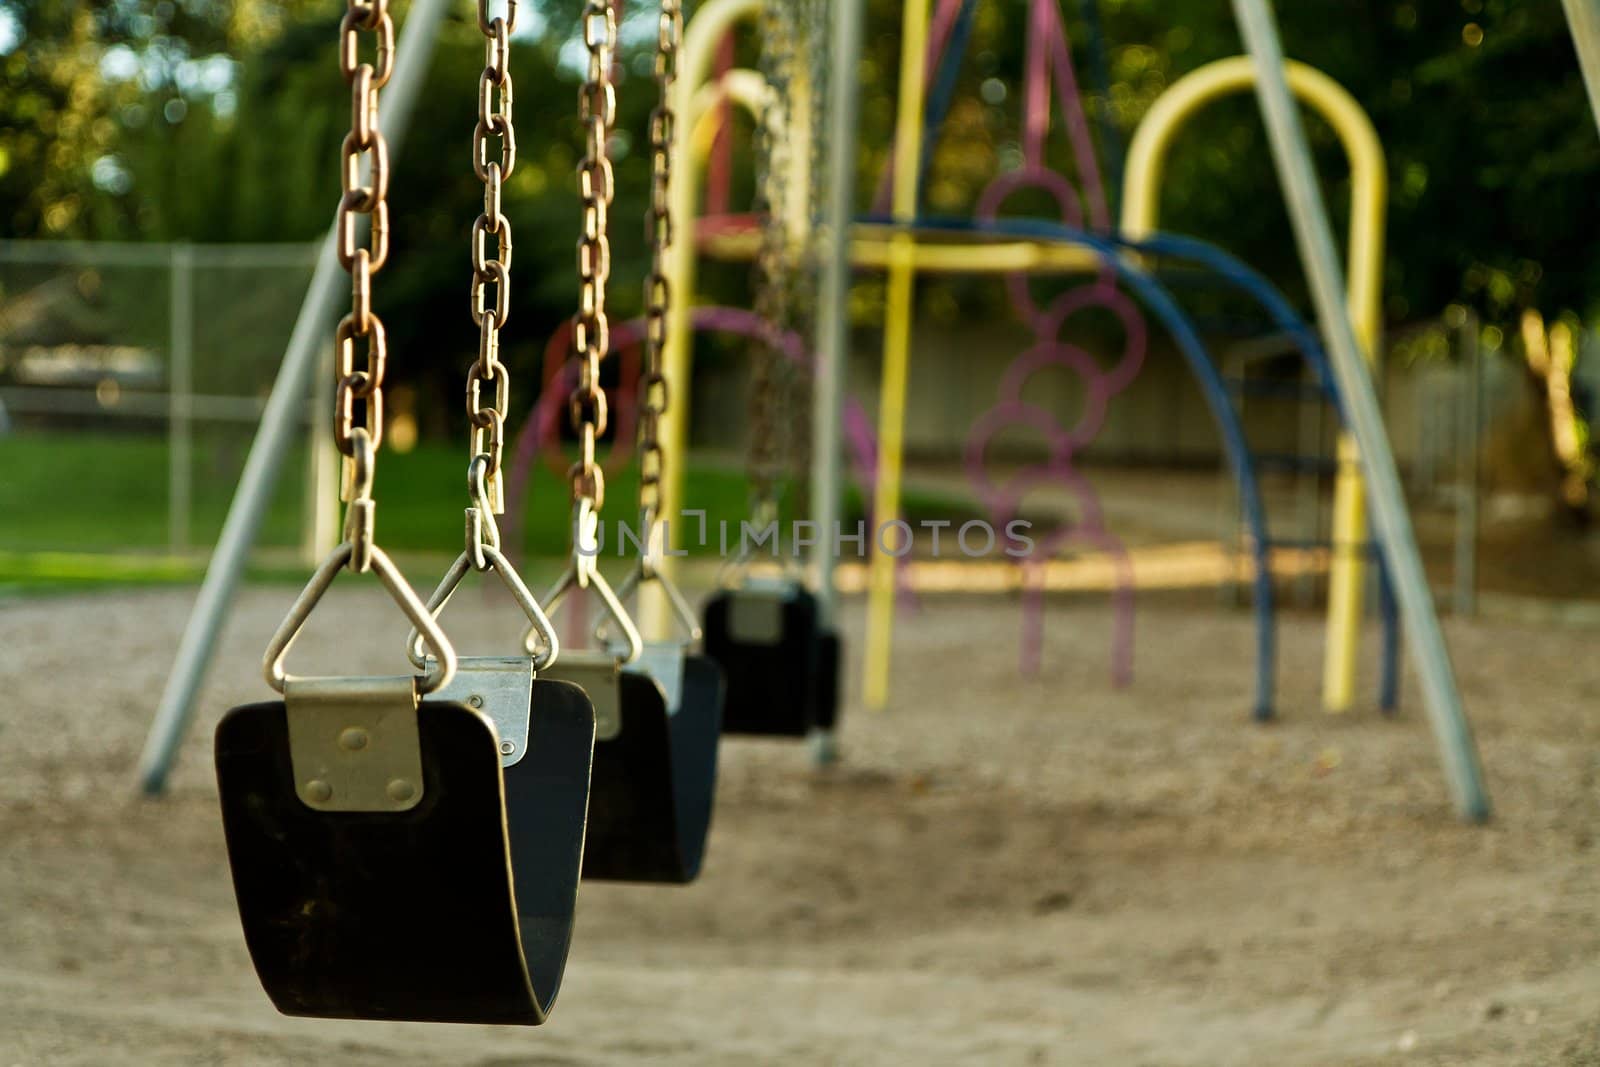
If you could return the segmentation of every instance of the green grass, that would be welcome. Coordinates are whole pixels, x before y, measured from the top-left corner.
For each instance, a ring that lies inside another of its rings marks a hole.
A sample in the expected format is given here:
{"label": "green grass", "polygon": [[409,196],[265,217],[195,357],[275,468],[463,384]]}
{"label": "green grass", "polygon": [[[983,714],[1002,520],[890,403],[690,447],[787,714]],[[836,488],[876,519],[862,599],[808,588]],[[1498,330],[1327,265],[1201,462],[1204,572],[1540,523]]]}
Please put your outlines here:
{"label": "green grass", "polygon": [[[200,552],[175,556],[168,551],[168,449],[161,434],[29,433],[0,438],[0,592],[34,591],[114,584],[193,583],[204,570]],[[376,485],[378,538],[390,551],[447,553],[460,546],[466,500],[464,455],[460,448],[426,443],[406,454],[386,452],[379,462]],[[203,435],[195,442],[190,544],[203,551],[219,534],[248,444],[245,434]],[[539,464],[532,473],[524,500],[519,546],[532,557],[557,557],[566,551],[570,513],[565,478]],[[710,554],[716,551],[715,523],[725,520],[736,538],[738,522],[748,516],[749,494],[743,470],[699,460],[687,468],[685,509],[703,509],[712,528]],[[299,443],[284,460],[279,487],[265,513],[258,545],[290,549],[299,543],[306,455]],[[934,494],[907,492],[904,511],[913,522],[922,517],[966,518],[976,514],[968,501]],[[614,521],[634,516],[637,480],[629,468],[607,478],[606,515]],[[258,578],[300,577],[301,568],[276,564],[251,570]],[[859,494],[852,488],[846,497],[844,521],[851,525],[864,514]],[[694,519],[688,529],[675,535],[680,542],[694,539]]]}
{"label": "green grass", "polygon": [[[205,559],[197,555],[177,556],[148,553],[66,552],[20,552],[0,551],[0,596],[18,594],[64,593],[104,586],[186,585],[198,583],[205,571]],[[246,569],[246,579],[254,581],[296,582],[304,580],[306,568],[300,565],[274,564],[253,564]]]}
{"label": "green grass", "polygon": [[[103,552],[107,551],[164,552],[168,545],[168,450],[165,438],[155,434],[26,433],[0,439],[0,551]],[[248,440],[234,435],[227,439],[205,436],[196,443],[193,466],[194,501],[189,533],[192,544],[209,545],[220,529]],[[286,459],[284,484],[269,507],[259,541],[269,545],[294,545],[299,533],[299,487],[306,464],[302,447]]]}

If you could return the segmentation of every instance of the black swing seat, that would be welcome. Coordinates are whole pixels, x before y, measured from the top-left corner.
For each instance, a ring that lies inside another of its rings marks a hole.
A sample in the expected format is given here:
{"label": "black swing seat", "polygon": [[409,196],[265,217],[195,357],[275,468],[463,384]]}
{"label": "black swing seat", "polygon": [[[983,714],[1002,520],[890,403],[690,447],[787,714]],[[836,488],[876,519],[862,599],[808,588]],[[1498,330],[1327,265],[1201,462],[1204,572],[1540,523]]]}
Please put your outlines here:
{"label": "black swing seat", "polygon": [[216,730],[215,751],[225,836],[245,938],[259,978],[276,1007],[289,1016],[536,1025],[545,1021],[559,987],[570,942],[582,854],[594,733],[594,709],[581,689],[565,682],[535,679],[528,742],[522,759],[502,769],[501,744],[489,717],[462,704],[424,700],[415,712],[423,793],[408,811],[315,811],[297,792],[291,756],[288,712],[284,701],[241,706],[228,712]]}
{"label": "black swing seat", "polygon": [[675,653],[682,667],[675,703],[661,679],[641,667],[620,668],[615,657],[567,652],[549,669],[551,674],[580,682],[596,704],[597,728],[587,834],[582,871],[585,879],[686,885],[698,876],[704,856],[713,810],[724,685],[720,668],[704,656]]}
{"label": "black swing seat", "polygon": [[837,727],[840,698],[841,646],[840,636],[836,630],[824,629],[818,633],[817,658],[812,697],[812,726],[821,730],[834,731]]}
{"label": "black swing seat", "polygon": [[821,629],[816,598],[798,582],[749,582],[738,588],[719,591],[708,598],[704,610],[704,653],[722,667],[728,681],[723,723],[724,734],[804,738],[813,727],[832,729],[837,717],[839,652],[838,634]]}

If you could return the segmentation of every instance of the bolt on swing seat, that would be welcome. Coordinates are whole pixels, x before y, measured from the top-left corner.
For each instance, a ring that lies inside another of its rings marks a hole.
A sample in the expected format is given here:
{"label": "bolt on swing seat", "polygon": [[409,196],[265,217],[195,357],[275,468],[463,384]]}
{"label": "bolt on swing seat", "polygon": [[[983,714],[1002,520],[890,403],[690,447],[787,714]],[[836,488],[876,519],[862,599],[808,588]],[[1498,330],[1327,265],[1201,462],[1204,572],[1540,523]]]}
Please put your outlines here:
{"label": "bolt on swing seat", "polygon": [[235,707],[217,727],[215,752],[226,842],[245,938],[258,976],[276,1007],[285,1014],[315,1017],[534,1025],[545,1021],[560,984],[570,942],[585,823],[594,731],[594,709],[578,687],[524,675],[525,743],[509,752],[493,718],[469,702],[474,695],[500,718],[506,704],[491,693],[467,693],[485,673],[469,671],[453,685],[456,656],[431,615],[380,549],[371,550],[374,568],[435,655],[425,677],[300,679],[285,676],[281,663],[310,610],[351,556],[345,544],[319,569],[267,649],[268,677],[286,700]]}
{"label": "bolt on swing seat", "polygon": [[682,884],[695,880],[701,867],[712,817],[724,691],[722,672],[710,658],[689,653],[684,642],[644,643],[616,593],[589,560],[577,559],[545,599],[552,610],[573,587],[593,587],[622,640],[621,655],[608,650],[566,652],[550,674],[581,686],[595,705],[596,737],[583,877],[598,880]]}
{"label": "bolt on swing seat", "polygon": [[722,732],[729,734],[805,738],[813,728],[832,729],[837,717],[839,668],[839,641],[837,633],[822,628],[816,597],[796,579],[746,578],[736,587],[713,593],[704,606],[704,644],[706,655],[718,663],[728,680]]}

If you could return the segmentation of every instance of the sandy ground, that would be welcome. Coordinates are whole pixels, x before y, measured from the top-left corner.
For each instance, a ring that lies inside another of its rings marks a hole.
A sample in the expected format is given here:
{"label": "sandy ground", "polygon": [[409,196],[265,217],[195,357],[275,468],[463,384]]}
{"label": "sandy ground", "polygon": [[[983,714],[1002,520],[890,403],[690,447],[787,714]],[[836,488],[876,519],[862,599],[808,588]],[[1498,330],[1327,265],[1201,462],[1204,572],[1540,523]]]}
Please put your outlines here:
{"label": "sandy ground", "polygon": [[[1108,612],[1094,599],[1052,605],[1042,676],[1015,675],[1016,606],[1003,602],[929,598],[900,631],[893,710],[879,716],[847,707],[843,765],[819,774],[796,745],[728,743],[709,861],[699,884],[679,889],[586,885],[566,985],[552,1023],[539,1030],[295,1020],[276,1015],[255,981],[233,909],[208,758],[210,727],[225,706],[264,697],[257,657],[290,592],[263,588],[245,594],[169,796],[156,802],[135,796],[131,768],[189,602],[188,592],[127,593],[0,603],[0,1041],[0,1065],[215,1064],[842,1064],[1600,1064],[1600,879],[1594,865],[1600,810],[1600,678],[1593,632],[1454,622],[1448,628],[1498,810],[1487,828],[1456,822],[1411,677],[1399,720],[1316,712],[1322,627],[1314,616],[1285,619],[1280,724],[1248,724],[1250,620],[1203,603],[1140,606],[1135,687],[1115,690],[1108,681]],[[311,672],[347,648],[365,671],[396,671],[402,627],[380,593],[347,578],[294,660]],[[453,608],[457,645],[490,652],[505,615]],[[860,651],[860,604],[846,606],[850,654]]]}

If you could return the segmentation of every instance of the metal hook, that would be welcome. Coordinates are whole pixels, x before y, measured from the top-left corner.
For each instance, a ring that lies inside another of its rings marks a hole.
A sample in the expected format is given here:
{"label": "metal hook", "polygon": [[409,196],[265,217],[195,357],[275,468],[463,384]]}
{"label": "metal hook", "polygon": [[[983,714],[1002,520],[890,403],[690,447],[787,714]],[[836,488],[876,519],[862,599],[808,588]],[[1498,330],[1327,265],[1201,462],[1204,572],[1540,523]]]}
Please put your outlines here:
{"label": "metal hook", "polygon": [[[479,544],[488,566],[480,569],[492,571],[498,575],[531,623],[523,638],[524,648],[532,659],[534,671],[544,670],[555,662],[560,652],[559,640],[553,624],[511,562],[498,548],[487,544]],[[476,567],[469,552],[464,551],[454,562],[430,597],[425,610],[435,619],[447,604],[468,571]],[[426,667],[426,658],[421,634],[414,628],[407,639],[407,656],[418,667]]]}
{"label": "metal hook", "polygon": [[[448,684],[455,674],[457,659],[454,648],[432,615],[386,553],[374,544],[369,549],[372,568],[433,653],[435,662],[417,683],[418,693],[428,694]],[[355,547],[348,540],[338,545],[320,565],[292,605],[268,644],[263,661],[264,678],[275,691],[283,693],[289,677],[284,668],[284,659],[314,608],[333,583],[339,572],[355,556]]]}
{"label": "metal hook", "polygon": [[[624,601],[645,583],[653,581],[661,587],[676,618],[691,642],[701,640],[702,632],[699,620],[692,606],[679,588],[659,566],[659,557],[665,546],[665,525],[647,515],[646,520],[649,533],[644,550],[640,556],[638,565],[625,576],[615,589],[618,599]],[[594,631],[595,637],[604,643],[608,640],[606,623],[603,619]]]}
{"label": "metal hook", "polygon": [[[646,574],[642,566],[629,572],[615,589],[619,600],[624,600],[646,582],[655,582],[660,585],[676,618],[690,642],[701,640],[702,632],[699,620],[692,606],[677,585],[662,571],[656,569]],[[595,629],[595,636],[602,641],[606,640],[605,621]]]}
{"label": "metal hook", "polygon": [[352,548],[348,563],[353,572],[364,573],[373,566],[375,515],[375,501],[371,498],[376,460],[376,447],[370,434],[364,427],[356,427],[350,434],[351,450],[344,463],[345,479],[343,498],[347,503],[345,518],[344,539]]}
{"label": "metal hook", "polygon": [[[574,588],[594,590],[606,611],[620,630],[626,650],[622,663],[632,663],[641,655],[644,646],[636,624],[595,564],[599,552],[596,538],[598,518],[588,500],[581,500],[575,508],[575,533],[573,550],[568,565],[543,598],[544,609],[551,614],[555,613],[564,599]],[[585,540],[596,548],[592,554],[582,551]]]}
{"label": "metal hook", "polygon": [[480,572],[488,570],[493,565],[484,549],[500,550],[501,538],[488,487],[489,456],[481,453],[473,457],[468,470],[468,492],[473,505],[466,509],[466,552],[470,556],[473,567]]}
{"label": "metal hook", "polygon": [[[783,550],[780,501],[775,497],[754,498],[752,506],[752,520],[763,530],[769,525],[777,526],[773,538],[773,560],[782,573],[784,580],[801,585],[806,584],[806,569],[797,552]],[[736,588],[743,584],[746,575],[752,564],[752,557],[760,540],[753,545],[745,543],[741,530],[739,550],[732,558],[725,560],[717,572],[713,584],[723,588]]]}

